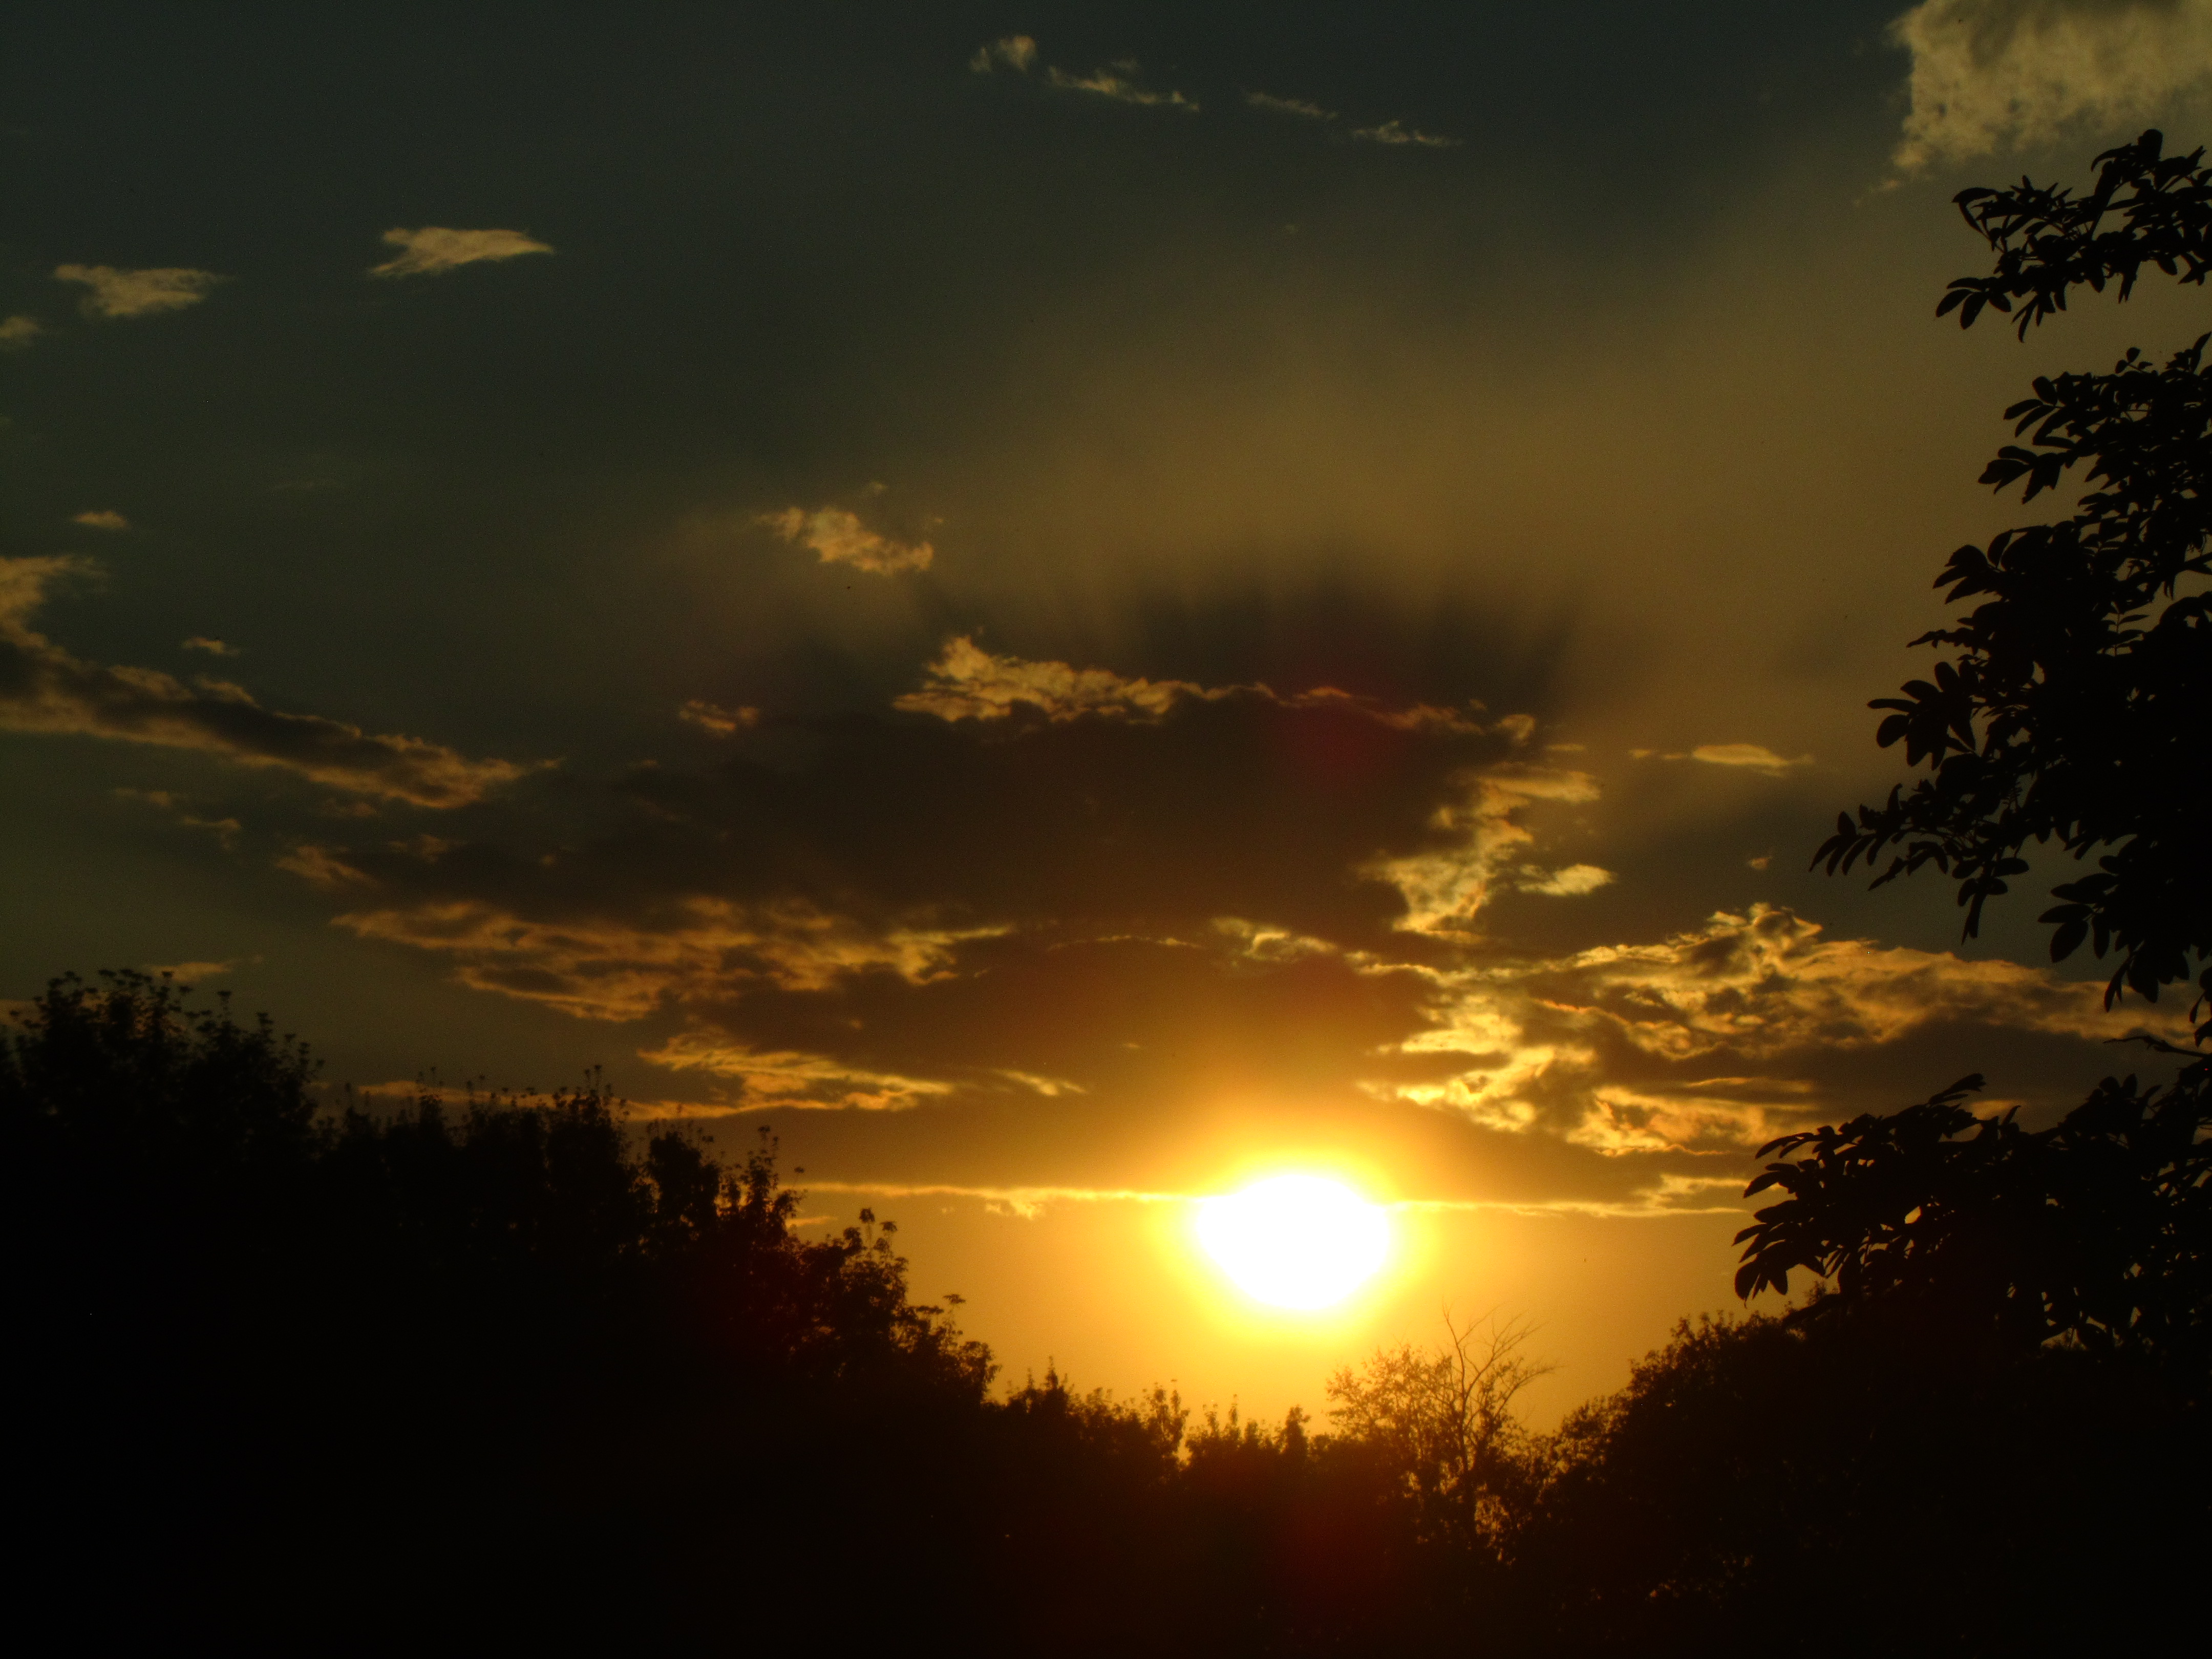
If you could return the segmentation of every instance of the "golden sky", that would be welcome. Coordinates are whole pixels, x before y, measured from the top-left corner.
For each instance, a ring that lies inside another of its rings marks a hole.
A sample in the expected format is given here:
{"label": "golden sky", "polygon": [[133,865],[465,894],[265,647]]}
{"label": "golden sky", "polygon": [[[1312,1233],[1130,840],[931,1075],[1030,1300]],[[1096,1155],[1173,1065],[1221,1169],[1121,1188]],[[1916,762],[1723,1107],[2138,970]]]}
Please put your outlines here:
{"label": "golden sky", "polygon": [[[2081,174],[2089,154],[2154,123],[2185,149],[2212,129],[2212,0],[1858,3],[924,8],[392,8],[294,15],[32,4],[4,24],[0,292],[0,719],[5,998],[66,969],[166,965],[312,1036],[334,1082],[564,1085],[597,1064],[646,1118],[685,1117],[729,1147],[771,1126],[821,1222],[891,1213],[925,1296],[953,1290],[1006,1364],[1278,1411],[1376,1343],[1431,1338],[1442,1307],[1540,1323],[1555,1407],[1614,1383],[1680,1315],[1723,1305],[1751,1150],[1772,1133],[1919,1098],[1972,1069],[2033,1115],[2076,1097],[2145,1012],[2105,1013],[2093,961],[2049,969],[2030,895],[1964,945],[1949,893],[1807,874],[1832,816],[1899,775],[1863,706],[1912,672],[1942,558],[2023,514],[1973,483],[2027,380],[2203,331],[2195,290],[2082,309],[2028,342],[1934,323],[1942,284],[1981,263],[1948,199],[1964,183]],[[1262,1315],[1237,1299],[1191,1243],[1193,1200],[1287,1168],[1328,1169],[1392,1206],[1400,1243],[1373,1288],[1327,1316]]]}

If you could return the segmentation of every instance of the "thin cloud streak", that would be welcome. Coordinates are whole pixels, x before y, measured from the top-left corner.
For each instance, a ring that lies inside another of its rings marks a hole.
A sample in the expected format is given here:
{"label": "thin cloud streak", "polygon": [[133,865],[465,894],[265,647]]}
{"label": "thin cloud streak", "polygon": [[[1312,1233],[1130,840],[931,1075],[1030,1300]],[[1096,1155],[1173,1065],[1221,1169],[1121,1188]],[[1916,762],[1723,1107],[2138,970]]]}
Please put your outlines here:
{"label": "thin cloud streak", "polygon": [[501,760],[471,760],[442,745],[404,735],[372,735],[343,721],[265,708],[242,686],[201,677],[188,684],[159,670],[88,663],[28,626],[52,581],[90,569],[79,560],[43,557],[0,561],[0,728],[27,733],[82,736],[204,752],[236,764],[283,769],[328,787],[434,809],[470,804],[537,768]]}
{"label": "thin cloud streak", "polygon": [[396,228],[382,234],[382,241],[402,251],[393,258],[368,269],[370,277],[390,278],[438,274],[471,264],[501,261],[527,255],[553,253],[555,248],[520,231],[501,228],[460,229],[436,227],[410,229]]}

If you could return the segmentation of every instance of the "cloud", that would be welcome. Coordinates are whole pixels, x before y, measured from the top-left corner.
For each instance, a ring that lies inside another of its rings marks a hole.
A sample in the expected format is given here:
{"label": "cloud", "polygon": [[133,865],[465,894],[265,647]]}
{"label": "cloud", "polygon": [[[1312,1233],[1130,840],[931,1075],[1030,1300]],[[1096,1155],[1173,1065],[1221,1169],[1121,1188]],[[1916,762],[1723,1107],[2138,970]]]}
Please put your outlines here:
{"label": "cloud", "polygon": [[73,516],[70,521],[82,526],[110,532],[122,532],[131,528],[130,521],[123,514],[111,509],[97,509],[82,512]]}
{"label": "cloud", "polygon": [[189,986],[192,982],[229,974],[237,964],[236,959],[227,961],[187,961],[162,964],[147,964],[143,971],[152,975],[169,976]]}
{"label": "cloud", "polygon": [[793,506],[778,513],[758,515],[757,521],[792,544],[803,544],[817,553],[823,564],[845,563],[873,574],[886,574],[927,569],[935,554],[930,543],[902,544],[866,528],[855,513],[827,506],[811,512]]}
{"label": "cloud", "polygon": [[[1200,106],[1178,90],[1158,93],[1141,88],[1115,70],[1133,74],[1139,67],[1133,60],[1125,60],[1082,76],[1056,67],[1046,67],[1044,81],[1054,88],[1087,94],[1133,105],[1178,108],[1191,113],[1199,113]],[[1009,35],[977,49],[969,60],[969,69],[976,73],[988,73],[1001,66],[1026,76],[1038,59],[1037,42],[1027,35]]]}
{"label": "cloud", "polygon": [[678,710],[678,718],[719,737],[731,736],[741,730],[749,729],[757,725],[761,710],[752,706],[726,708],[702,699],[690,699]]}
{"label": "cloud", "polygon": [[1048,68],[1045,75],[1048,83],[1055,88],[1080,92],[1136,106],[1174,107],[1193,114],[1200,112],[1200,106],[1178,90],[1158,94],[1144,88],[1108,69],[1097,70],[1087,76],[1077,76],[1056,68]]}
{"label": "cloud", "polygon": [[1516,884],[1518,890],[1554,896],[1578,896],[1590,894],[1613,882],[1613,873],[1596,866],[1576,863],[1548,872],[1525,866],[1522,879]]}
{"label": "cloud", "polygon": [[1586,865],[1550,873],[1517,863],[1534,836],[1518,819],[1525,809],[1539,802],[1579,804],[1597,799],[1597,782],[1587,773],[1536,766],[1505,766],[1470,779],[1462,799],[1439,806],[1431,818],[1431,828],[1449,838],[1443,846],[1404,856],[1374,860],[1361,871],[1363,877],[1398,888],[1405,909],[1395,926],[1402,931],[1453,938],[1467,938],[1475,916],[1497,888],[1568,896],[1592,891],[1611,879],[1610,873]]}
{"label": "cloud", "polygon": [[1390,146],[1412,146],[1436,149],[1457,147],[1462,141],[1455,138],[1430,134],[1407,127],[1401,120],[1392,119],[1372,127],[1355,129],[1351,136],[1355,139]]}
{"label": "cloud", "polygon": [[1106,669],[1077,669],[1062,662],[1030,660],[989,653],[964,635],[950,641],[927,670],[924,688],[896,698],[893,706],[906,712],[927,714],[948,721],[1003,720],[1025,707],[1056,722],[1091,715],[1158,720],[1186,696],[1208,700],[1229,695],[1182,681],[1127,678]]}
{"label": "cloud", "polygon": [[220,658],[232,658],[240,654],[239,648],[221,640],[207,636],[191,636],[180,642],[182,648],[203,653]]}
{"label": "cloud", "polygon": [[369,269],[371,276],[391,278],[439,273],[473,263],[504,260],[525,255],[552,253],[555,249],[520,231],[497,228],[470,229],[426,227],[416,229],[394,228],[383,233],[382,241],[402,251],[395,258]]}
{"label": "cloud", "polygon": [[46,330],[34,317],[18,313],[0,319],[0,351],[9,351],[26,349]]}
{"label": "cloud", "polygon": [[1903,172],[2051,143],[2075,127],[2106,128],[2135,123],[2212,79],[2212,0],[1926,0],[1892,24],[1892,38],[1911,52],[1908,111],[1894,163]]}
{"label": "cloud", "polygon": [[436,744],[404,735],[368,735],[355,726],[318,716],[283,713],[264,708],[240,686],[204,678],[187,683],[157,670],[99,665],[81,659],[28,626],[50,581],[89,568],[64,557],[0,560],[0,730],[86,736],[206,752],[241,765],[280,768],[332,788],[437,808],[463,805],[535,769],[501,760],[472,761]]}
{"label": "cloud", "polygon": [[1311,120],[1331,121],[1338,119],[1338,113],[1308,100],[1279,97],[1263,92],[1253,91],[1245,95],[1244,101],[1248,107]]}
{"label": "cloud", "polygon": [[949,722],[1006,720],[1025,708],[1058,723],[1089,717],[1159,720],[1184,701],[1207,702],[1240,696],[1264,701],[1285,709],[1340,712],[1395,730],[1480,736],[1496,729],[1523,740],[1531,726],[1526,716],[1506,716],[1487,726],[1468,713],[1423,703],[1397,708],[1326,684],[1293,694],[1279,694],[1263,684],[1208,688],[1188,681],[1127,678],[1103,668],[1077,668],[1062,661],[1030,659],[988,653],[965,635],[951,639],[927,670],[923,688],[895,698],[893,706],[904,712],[927,714]]}
{"label": "cloud", "polygon": [[52,275],[57,280],[86,285],[91,291],[80,304],[85,315],[97,319],[119,319],[155,314],[186,308],[201,302],[215,286],[228,279],[214,272],[190,268],[150,268],[132,270],[69,264],[57,267]]}
{"label": "cloud", "polygon": [[325,847],[308,843],[295,847],[273,861],[276,867],[298,876],[316,886],[332,890],[352,885],[374,885],[374,878]]}
{"label": "cloud", "polygon": [[185,810],[185,796],[171,792],[156,790],[149,791],[124,787],[112,792],[119,799],[141,801],[170,814],[177,823],[185,827],[213,832],[223,851],[234,850],[244,826],[239,819],[230,817],[210,818],[195,815]]}
{"label": "cloud", "polygon": [[1744,914],[1717,913],[1700,927],[1651,945],[1607,945],[1553,960],[1437,971],[1432,1027],[1399,1045],[1406,1057],[1465,1054],[1470,1063],[1453,1074],[1375,1081],[1374,1092],[1458,1113],[1490,1127],[1527,1133],[1544,1129],[1603,1152],[1744,1148],[1839,1108],[1830,1094],[1846,1056],[1890,1052],[1936,1027],[1967,1027],[2091,1042],[2118,1034],[2097,984],[2061,980],[2045,969],[1827,937],[1821,927],[1780,907],[1757,905]]}
{"label": "cloud", "polygon": [[1759,770],[1771,775],[1780,775],[1793,768],[1810,764],[1813,757],[1808,755],[1792,759],[1785,758],[1759,744],[1746,743],[1697,745],[1685,756],[1670,754],[1669,759],[1686,758],[1718,766]]}
{"label": "cloud", "polygon": [[911,1109],[931,1097],[951,1093],[951,1084],[871,1071],[815,1054],[787,1051],[763,1052],[708,1030],[694,1030],[677,1035],[655,1048],[641,1051],[641,1057],[653,1065],[676,1071],[701,1070],[739,1085],[746,1109],[786,1107],[878,1111]]}
{"label": "cloud", "polygon": [[1036,41],[1026,35],[1008,35],[979,48],[969,61],[969,69],[975,73],[990,73],[995,65],[1002,65],[1020,73],[1027,73],[1037,57]]}
{"label": "cloud", "polygon": [[553,1006],[578,1018],[617,1021],[639,1018],[665,1006],[726,997],[750,981],[799,992],[822,991],[842,978],[873,971],[918,984],[950,970],[955,950],[966,941],[998,936],[1000,927],[949,928],[900,925],[878,929],[798,900],[747,906],[716,897],[693,896],[673,901],[650,920],[589,917],[536,922],[488,902],[459,899],[343,915],[336,922],[362,937],[410,945],[451,957],[462,984]]}

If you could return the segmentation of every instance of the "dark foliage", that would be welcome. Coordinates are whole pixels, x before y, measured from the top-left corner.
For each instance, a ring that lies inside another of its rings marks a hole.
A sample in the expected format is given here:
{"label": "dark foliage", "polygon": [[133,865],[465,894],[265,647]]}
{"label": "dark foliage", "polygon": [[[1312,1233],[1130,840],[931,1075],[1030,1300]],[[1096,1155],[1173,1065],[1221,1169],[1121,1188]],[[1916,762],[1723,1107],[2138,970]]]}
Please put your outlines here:
{"label": "dark foliage", "polygon": [[[1916,640],[1954,653],[1874,708],[1890,711],[1877,734],[1930,774],[1838,823],[1814,860],[1834,872],[1893,851],[1875,884],[1930,866],[1956,879],[1970,938],[1986,903],[2030,867],[2021,855],[2030,841],[2098,860],[2098,870],[2054,889],[2052,959],[2091,943],[2099,958],[2118,951],[2107,1002],[2127,988],[2148,999],[2197,969],[2205,990],[2212,981],[2212,857],[2207,857],[2207,719],[2212,708],[2212,620],[2198,580],[2212,574],[2212,375],[2203,362],[2209,335],[2158,364],[2131,349],[2110,374],[2042,377],[2007,413],[2024,442],[2003,447],[1980,480],[1999,489],[2024,482],[2027,500],[2056,488],[2076,465],[2088,488],[2070,517],[1958,549],[1937,580],[1952,603],[1978,602],[1960,623]],[[2100,181],[2088,198],[2034,185],[1962,191],[1958,205],[1999,256],[1994,275],[1956,281],[1938,308],[1970,325],[1984,307],[2016,313],[2020,333],[2063,308],[2072,286],[2115,283],[2124,300],[2144,265],[2200,286],[2212,270],[2212,172],[2197,152],[2168,158],[2157,131],[2099,157]]]}
{"label": "dark foliage", "polygon": [[909,1294],[888,1222],[802,1239],[768,1143],[731,1168],[682,1133],[635,1134],[597,1086],[533,1101],[420,1097],[396,1113],[325,1109],[305,1048],[142,975],[56,982],[0,1049],[0,1203],[5,1206],[22,1441],[14,1489],[38,1522],[22,1574],[93,1647],[149,1632],[228,1645],[385,1649],[434,1627],[443,1643],[598,1642],[627,1651],[799,1638],[838,1644],[953,1632],[988,1650],[1046,1642],[1069,1652],[1362,1652],[1432,1634],[1464,1577],[1415,1524],[1417,1480],[1393,1449],[1310,1437],[1297,1413],[1279,1430],[1188,1413],[1166,1393],[1121,1402],[1048,1376],[993,1401],[989,1354]]}
{"label": "dark foliage", "polygon": [[[1931,863],[1957,878],[1971,935],[1984,903],[2026,869],[2025,842],[2056,840],[2078,858],[2107,847],[2098,872],[2056,888],[2051,955],[2118,950],[2106,1006],[2129,988],[2148,998],[2212,957],[2212,845],[2208,845],[2206,722],[2212,711],[2212,623],[2201,582],[2212,570],[2212,374],[2202,363],[2208,335],[2157,369],[2131,351],[2112,374],[2037,380],[2034,397],[2008,411],[2029,444],[2002,450],[1983,479],[2001,488],[2024,478],[2031,499],[2081,463],[2090,488],[2070,519],[1959,550],[1942,577],[1954,600],[1985,596],[1961,625],[1925,636],[1958,653],[1894,700],[1879,735],[1935,774],[1839,825],[1815,858],[1834,871],[1902,843],[1876,884]],[[2212,1058],[2146,1038],[2150,1048],[2187,1063],[2163,1086],[2110,1078],[2054,1127],[2031,1133],[2010,1114],[1978,1119],[1963,1104],[1978,1076],[1905,1110],[1782,1138],[1761,1151],[1771,1162],[1747,1190],[1781,1192],[1744,1232],[1739,1293],[1787,1290],[1794,1270],[1832,1278],[1836,1295],[1800,1311],[1801,1320],[1869,1309],[1921,1320],[1950,1346],[2022,1352],[2056,1344],[2158,1367],[2166,1387],[2203,1401],[2212,1347]],[[2212,174],[2198,152],[2167,159],[2156,131],[2101,156],[2098,189],[2084,202],[2055,187],[1966,191],[1958,204],[2000,256],[1995,276],[1955,282],[1938,313],[2025,302],[2020,330],[2059,310],[2074,283],[2130,291],[2142,265],[2202,285],[2212,243]]]}
{"label": "dark foliage", "polygon": [[1667,1349],[1639,1363],[1626,1389],[1570,1415],[1554,1445],[1555,1467],[1520,1558],[1531,1591],[1553,1597],[1543,1622],[1556,1651],[1581,1654],[1989,1655],[2129,1650],[2161,1639],[2189,1614],[2196,1563],[2210,1540],[2199,1416],[2139,1368],[2057,1349],[1999,1356],[1954,1340],[1941,1322],[1872,1318],[1848,1314],[1800,1325],[1767,1318],[1682,1324]]}
{"label": "dark foliage", "polygon": [[1761,1157],[1781,1154],[1747,1189],[1784,1194],[1737,1237],[1747,1247],[1735,1284],[1740,1296],[1790,1289],[1790,1273],[1799,1268],[1835,1281],[1837,1294],[1812,1302],[1802,1315],[1816,1318],[1861,1300],[1910,1303],[1950,1344],[2024,1350],[2059,1340],[2099,1352],[2135,1354],[2170,1366],[2175,1387],[2197,1391],[2212,1358],[2212,1142],[2203,1133],[2212,1115],[2212,1066],[2198,1060],[2163,1089],[2110,1078],[2056,1127],[2036,1133],[2021,1127],[2014,1112],[1978,1119],[1963,1102],[1982,1080],[1972,1076],[1915,1107],[1784,1137],[1763,1148]]}
{"label": "dark foliage", "polygon": [[1617,1395],[1533,1434],[1511,1409],[1533,1376],[1516,1325],[1460,1330],[1436,1351],[1389,1350],[1332,1381],[1330,1431],[1190,1411],[1164,1389],[1122,1401],[1048,1376],[993,1400],[988,1354],[908,1294],[886,1224],[802,1240],[767,1145],[729,1169],[681,1134],[635,1135],[600,1090],[448,1108],[429,1094],[392,1115],[325,1109],[303,1048],[129,975],[53,986],[0,1054],[0,1199],[7,1203],[18,1433],[10,1494],[33,1522],[15,1562],[29,1621],[95,1650],[146,1637],[194,1647],[386,1650],[403,1645],[713,1650],[884,1643],[1079,1654],[1373,1655],[1452,1646],[1535,1654],[2018,1652],[2055,1630],[2126,1631],[2165,1607],[2203,1535],[2203,1435],[2142,1320],[2100,1352],[1960,1339],[1948,1306],[1855,1303],[1809,1322],[1688,1326]]}

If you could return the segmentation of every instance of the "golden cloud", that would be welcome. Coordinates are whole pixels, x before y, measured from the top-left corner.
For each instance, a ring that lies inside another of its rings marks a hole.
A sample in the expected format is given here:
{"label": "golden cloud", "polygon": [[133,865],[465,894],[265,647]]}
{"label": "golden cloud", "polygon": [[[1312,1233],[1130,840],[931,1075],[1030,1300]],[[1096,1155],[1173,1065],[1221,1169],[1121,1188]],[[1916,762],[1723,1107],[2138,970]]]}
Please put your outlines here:
{"label": "golden cloud", "polygon": [[1812,757],[1808,755],[1792,759],[1784,757],[1762,745],[1747,743],[1698,745],[1688,752],[1687,758],[1710,764],[1759,770],[1777,776],[1793,768],[1811,763]]}
{"label": "golden cloud", "polygon": [[228,279],[216,273],[191,268],[126,269],[68,264],[55,268],[55,280],[81,284],[91,290],[80,305],[86,316],[99,319],[119,319],[156,314],[186,308],[201,302],[214,287]]}
{"label": "golden cloud", "polygon": [[427,227],[412,229],[395,228],[382,234],[381,240],[400,251],[395,258],[369,269],[370,276],[390,278],[439,273],[473,263],[504,260],[521,256],[553,253],[554,248],[520,231],[497,228],[470,229]]}
{"label": "golden cloud", "polygon": [[872,574],[890,574],[929,568],[935,551],[929,543],[903,544],[867,528],[855,513],[833,506],[810,511],[794,506],[777,513],[759,515],[756,520],[788,542],[805,545],[817,553],[823,564],[844,563]]}
{"label": "golden cloud", "polygon": [[[1799,1122],[1813,1104],[1814,1085],[1791,1069],[1808,1056],[1892,1045],[1931,1025],[1959,1024],[2094,1040],[2118,1035],[2098,984],[2060,980],[2046,969],[1834,938],[1786,908],[1758,905],[1746,914],[1717,913],[1701,927],[1652,945],[1605,946],[1557,960],[1434,972],[1433,1026],[1398,1046],[1403,1055],[1467,1054],[1467,1068],[1443,1079],[1373,1082],[1369,1092],[1455,1111],[1492,1127],[1528,1129],[1548,1119],[1572,1141],[1610,1152],[1751,1146]],[[1643,1072],[1658,1073],[1723,1060],[1776,1070],[1625,1085],[1607,1077],[1606,1055],[1622,1051],[1645,1056]],[[2184,1021],[2174,1016],[2143,1024],[2161,1034],[2179,1035]]]}
{"label": "golden cloud", "polygon": [[1486,726],[1468,713],[1421,703],[1399,708],[1327,685],[1292,694],[1279,694],[1263,684],[1207,688],[1188,681],[1129,678],[1103,668],[1079,668],[1057,660],[1024,659],[987,652],[965,635],[950,640],[927,671],[923,688],[895,698],[893,706],[902,711],[930,714],[950,722],[1002,720],[1026,708],[1057,723],[1092,716],[1158,720],[1183,702],[1213,702],[1240,696],[1262,699],[1285,708],[1343,712],[1395,730],[1477,736],[1497,731],[1523,742],[1534,726],[1527,716],[1510,715]]}
{"label": "golden cloud", "polygon": [[1501,887],[1559,895],[1588,894],[1611,879],[1610,872],[1582,865],[1548,873],[1518,861],[1534,837],[1517,819],[1525,809],[1540,801],[1575,804],[1597,798],[1596,780],[1583,772],[1534,766],[1510,766],[1484,774],[1472,780],[1462,801],[1440,806],[1431,820],[1432,828],[1457,836],[1456,844],[1402,857],[1374,860],[1361,870],[1363,877],[1399,888],[1406,910],[1395,925],[1401,931],[1454,937],[1466,936],[1475,916],[1495,888]]}
{"label": "golden cloud", "polygon": [[911,1109],[931,1097],[951,1093],[951,1084],[858,1068],[823,1056],[789,1051],[763,1052],[711,1030],[695,1029],[673,1036],[657,1048],[641,1051],[641,1059],[673,1071],[702,1071],[738,1084],[743,1090],[743,1109],[804,1108],[827,1109],[895,1110]]}
{"label": "golden cloud", "polygon": [[759,708],[749,706],[726,708],[702,699],[690,699],[678,710],[678,718],[719,737],[727,737],[757,725],[760,716]]}
{"label": "golden cloud", "polygon": [[716,898],[696,896],[675,902],[660,927],[589,918],[563,922],[534,921],[485,902],[457,901],[351,913],[335,921],[362,937],[401,944],[450,957],[462,984],[553,1006],[578,1018],[616,1021],[640,1018],[665,1006],[729,995],[749,981],[764,981],[790,991],[820,991],[848,975],[882,970],[918,985],[947,972],[961,943],[1003,934],[1005,927],[942,928],[899,926],[878,930],[798,901],[750,907]]}
{"label": "golden cloud", "polygon": [[924,688],[894,699],[894,708],[952,721],[1004,720],[1024,706],[1054,721],[1072,720],[1089,715],[1158,719],[1183,698],[1212,699],[1230,695],[1225,690],[1209,690],[1188,682],[1127,678],[1106,669],[1078,669],[1062,662],[1031,660],[987,653],[965,635],[951,640],[927,671]]}

